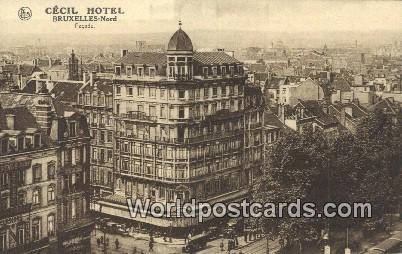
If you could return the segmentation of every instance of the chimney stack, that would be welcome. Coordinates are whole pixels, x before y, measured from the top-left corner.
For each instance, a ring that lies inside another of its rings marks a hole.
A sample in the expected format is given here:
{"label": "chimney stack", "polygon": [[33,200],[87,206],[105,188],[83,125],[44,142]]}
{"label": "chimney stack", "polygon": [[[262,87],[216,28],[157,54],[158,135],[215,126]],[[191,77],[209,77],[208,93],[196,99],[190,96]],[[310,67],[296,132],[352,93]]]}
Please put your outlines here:
{"label": "chimney stack", "polygon": [[6,120],[7,128],[10,130],[14,130],[15,128],[15,115],[13,114],[7,114],[6,116]]}
{"label": "chimney stack", "polygon": [[94,78],[96,74],[96,72],[91,72],[90,75],[90,86],[93,86],[94,82]]}

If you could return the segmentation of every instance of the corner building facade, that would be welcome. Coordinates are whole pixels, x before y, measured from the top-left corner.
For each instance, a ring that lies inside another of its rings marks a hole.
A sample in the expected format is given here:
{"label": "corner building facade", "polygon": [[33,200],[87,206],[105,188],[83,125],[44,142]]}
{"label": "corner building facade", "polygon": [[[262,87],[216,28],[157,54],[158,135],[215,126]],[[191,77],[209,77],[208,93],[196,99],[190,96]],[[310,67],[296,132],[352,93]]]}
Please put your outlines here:
{"label": "corner building facade", "polygon": [[[115,66],[115,75],[113,83],[115,125],[114,162],[114,194],[105,198],[98,202],[98,209],[103,213],[129,218],[126,202],[127,197],[144,199],[149,198],[154,201],[163,202],[173,202],[177,199],[188,200],[195,198],[200,202],[227,202],[244,198],[248,193],[248,188],[252,176],[251,167],[244,167],[244,153],[245,127],[247,119],[244,102],[245,78],[242,63],[225,52],[194,52],[191,40],[181,28],[170,38],[167,53],[130,53],[122,57],[119,64]],[[197,224],[197,219],[169,218],[154,218],[149,216],[145,218],[136,217],[130,219],[161,227],[188,227]],[[261,116],[251,119],[262,122],[262,111]]]}

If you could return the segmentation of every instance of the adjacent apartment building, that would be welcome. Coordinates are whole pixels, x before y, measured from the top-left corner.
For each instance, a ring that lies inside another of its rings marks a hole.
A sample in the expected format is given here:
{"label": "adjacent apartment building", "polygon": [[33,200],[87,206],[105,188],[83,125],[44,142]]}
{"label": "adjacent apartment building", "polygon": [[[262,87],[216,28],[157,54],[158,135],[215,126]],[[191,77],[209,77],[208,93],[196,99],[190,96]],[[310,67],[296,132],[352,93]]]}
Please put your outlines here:
{"label": "adjacent apartment building", "polygon": [[56,100],[42,87],[37,94],[32,94],[17,92],[0,92],[0,207],[0,253],[7,253],[54,253],[58,250],[68,253],[90,253],[90,234],[93,224],[89,211],[89,133],[85,117],[76,110]]}

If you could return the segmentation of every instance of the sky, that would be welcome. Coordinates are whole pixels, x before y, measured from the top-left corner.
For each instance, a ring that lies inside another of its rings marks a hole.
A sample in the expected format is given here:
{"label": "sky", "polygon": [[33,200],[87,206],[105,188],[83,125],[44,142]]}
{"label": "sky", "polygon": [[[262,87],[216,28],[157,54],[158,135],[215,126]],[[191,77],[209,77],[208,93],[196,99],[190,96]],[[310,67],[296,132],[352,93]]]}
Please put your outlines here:
{"label": "sky", "polygon": [[[0,34],[31,33],[53,33],[73,33],[78,36],[83,33],[128,33],[169,32],[176,30],[178,26],[178,20],[183,21],[183,29],[187,31],[204,30],[231,30],[289,32],[287,33],[310,31],[320,32],[337,31],[368,32],[378,30],[400,31],[402,27],[402,1],[368,1],[306,0],[282,0],[278,1],[264,0],[153,0],[146,1],[142,0],[72,0],[68,1],[32,0],[18,0],[14,1],[0,0]],[[83,29],[75,28],[75,22],[52,22],[52,15],[45,14],[45,8],[56,6],[75,7],[81,15],[85,14],[87,7],[120,7],[124,10],[125,14],[118,17],[118,22],[108,22],[96,23],[94,29]],[[32,19],[25,21],[20,20],[17,14],[19,8],[27,6],[32,10]]]}

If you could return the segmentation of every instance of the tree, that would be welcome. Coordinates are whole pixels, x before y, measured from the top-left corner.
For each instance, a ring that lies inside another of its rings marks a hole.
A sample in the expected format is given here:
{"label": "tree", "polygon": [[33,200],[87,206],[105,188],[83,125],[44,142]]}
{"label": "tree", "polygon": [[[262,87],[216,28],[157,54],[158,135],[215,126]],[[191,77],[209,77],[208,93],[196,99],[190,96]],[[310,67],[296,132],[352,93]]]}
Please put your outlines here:
{"label": "tree", "polygon": [[[263,169],[263,173],[254,186],[253,193],[253,200],[259,202],[272,202],[276,204],[283,202],[295,202],[299,198],[303,204],[304,201],[313,202],[322,201],[321,180],[326,173],[323,169],[327,163],[325,152],[326,148],[326,141],[322,134],[318,132],[308,132],[301,135],[292,133],[279,140],[277,144],[268,151],[268,158]],[[278,237],[284,241],[289,245],[298,242],[308,242],[316,240],[319,238],[321,230],[324,226],[320,220],[313,218],[293,218],[284,213],[284,218],[261,218],[256,222],[264,227],[265,231],[269,237]]]}

